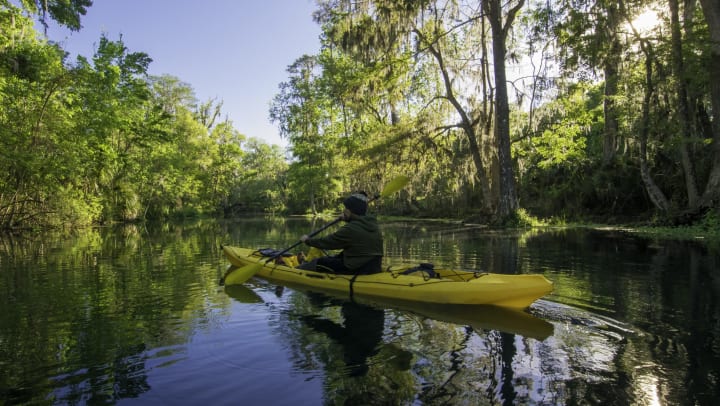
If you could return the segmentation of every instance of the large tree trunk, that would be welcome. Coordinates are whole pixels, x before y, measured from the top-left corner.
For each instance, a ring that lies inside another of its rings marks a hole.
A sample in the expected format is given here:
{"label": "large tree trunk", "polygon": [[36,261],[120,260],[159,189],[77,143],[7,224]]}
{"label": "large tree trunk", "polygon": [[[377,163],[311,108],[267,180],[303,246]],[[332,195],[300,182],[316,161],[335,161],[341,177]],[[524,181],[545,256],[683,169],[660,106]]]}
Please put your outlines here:
{"label": "large tree trunk", "polygon": [[669,4],[671,15],[672,49],[673,59],[674,75],[676,79],[676,89],[681,131],[680,138],[681,140],[680,145],[681,161],[685,178],[686,190],[688,201],[688,207],[691,209],[697,206],[698,197],[697,182],[695,176],[694,166],[691,159],[688,144],[693,140],[691,121],[688,103],[687,92],[682,51],[682,40],[679,17],[679,7],[678,0],[669,0]]}
{"label": "large tree trunk", "polygon": [[720,3],[716,0],[700,0],[707,23],[709,27],[711,40],[712,40],[711,53],[708,66],[710,89],[713,117],[713,153],[714,157],[712,170],[707,183],[699,205],[705,207],[717,207],[720,203]]}
{"label": "large tree trunk", "polygon": [[646,58],[645,65],[646,70],[645,75],[645,90],[642,107],[642,116],[640,132],[640,166],[641,178],[650,199],[656,208],[666,213],[669,211],[670,205],[665,195],[654,181],[647,164],[647,142],[650,125],[650,104],[654,90],[653,79],[653,61],[654,57],[650,44],[646,42],[641,42],[641,46]]}
{"label": "large tree trunk", "polygon": [[617,7],[611,3],[608,7],[608,25],[606,28],[611,43],[606,57],[603,64],[605,80],[603,107],[604,107],[604,114],[603,153],[602,160],[604,164],[610,164],[614,158],[617,148],[617,140],[619,129],[617,109],[615,100],[618,93],[619,70],[621,45],[617,37],[617,29],[620,19]]}
{"label": "large tree trunk", "polygon": [[497,210],[497,215],[501,220],[517,210],[517,196],[511,151],[510,138],[509,107],[505,66],[506,50],[506,41],[508,30],[517,13],[524,4],[524,0],[519,0],[515,6],[508,10],[506,20],[503,25],[502,12],[502,0],[488,0],[481,3],[491,25],[493,50],[495,89],[495,111],[494,130],[496,142],[498,149],[498,160],[500,168],[500,195]]}
{"label": "large tree trunk", "polygon": [[603,156],[602,158],[603,164],[608,164],[614,160],[617,147],[617,139],[619,126],[618,122],[615,98],[617,96],[619,75],[616,61],[612,60],[607,60],[604,65],[605,84],[604,91],[604,116],[605,120],[604,124],[603,143]]}

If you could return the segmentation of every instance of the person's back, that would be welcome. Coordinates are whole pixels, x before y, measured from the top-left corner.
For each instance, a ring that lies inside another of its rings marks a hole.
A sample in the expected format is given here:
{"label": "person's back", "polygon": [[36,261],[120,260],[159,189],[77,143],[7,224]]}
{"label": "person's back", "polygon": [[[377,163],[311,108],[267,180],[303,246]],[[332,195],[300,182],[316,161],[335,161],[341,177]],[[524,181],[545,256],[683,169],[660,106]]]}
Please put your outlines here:
{"label": "person's back", "polygon": [[383,237],[375,217],[367,215],[367,196],[363,191],[351,195],[343,201],[345,208],[342,218],[347,222],[338,230],[329,236],[318,238],[301,237],[301,241],[310,246],[330,250],[343,250],[338,256],[320,258],[312,263],[300,267],[307,269],[314,269],[320,271],[328,271],[343,274],[366,274],[380,272],[383,253]]}

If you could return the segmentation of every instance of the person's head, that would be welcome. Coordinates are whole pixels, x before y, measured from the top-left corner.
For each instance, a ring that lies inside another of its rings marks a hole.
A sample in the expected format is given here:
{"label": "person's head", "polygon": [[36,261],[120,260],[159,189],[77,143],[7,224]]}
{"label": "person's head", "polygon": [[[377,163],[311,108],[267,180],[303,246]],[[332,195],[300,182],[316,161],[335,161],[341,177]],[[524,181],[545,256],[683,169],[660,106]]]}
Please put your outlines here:
{"label": "person's head", "polygon": [[362,191],[358,191],[360,192],[355,192],[343,200],[344,207],[352,213],[356,215],[363,216],[366,214],[368,205],[368,197],[366,193]]}

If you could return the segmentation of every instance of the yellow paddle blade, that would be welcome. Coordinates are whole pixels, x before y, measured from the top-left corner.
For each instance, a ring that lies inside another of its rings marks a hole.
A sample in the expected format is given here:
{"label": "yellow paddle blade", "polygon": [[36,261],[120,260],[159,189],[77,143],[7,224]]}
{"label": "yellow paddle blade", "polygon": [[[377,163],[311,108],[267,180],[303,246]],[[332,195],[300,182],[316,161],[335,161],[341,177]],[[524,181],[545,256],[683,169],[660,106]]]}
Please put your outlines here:
{"label": "yellow paddle blade", "polygon": [[239,268],[232,271],[224,277],[224,285],[238,285],[243,283],[252,277],[263,268],[263,263],[253,263]]}
{"label": "yellow paddle blade", "polygon": [[386,197],[392,194],[397,192],[406,186],[410,179],[406,176],[400,175],[392,180],[385,186],[380,194],[381,197]]}

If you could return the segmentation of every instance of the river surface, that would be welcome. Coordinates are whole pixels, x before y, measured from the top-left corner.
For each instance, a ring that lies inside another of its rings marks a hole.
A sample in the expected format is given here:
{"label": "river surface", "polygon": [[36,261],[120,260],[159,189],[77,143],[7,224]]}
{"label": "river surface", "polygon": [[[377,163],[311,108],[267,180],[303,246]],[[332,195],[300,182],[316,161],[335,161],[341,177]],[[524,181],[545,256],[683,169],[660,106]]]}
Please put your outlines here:
{"label": "river surface", "polygon": [[685,242],[644,239],[616,230],[564,229],[497,231],[457,224],[420,222],[383,222],[387,262],[423,262],[500,273],[541,273],[554,282],[554,292],[521,313],[490,308],[456,309],[401,308],[388,304],[353,301],[293,289],[254,278],[242,286],[222,287],[218,282],[228,264],[220,252],[223,244],[258,248],[291,246],[299,236],[323,225],[306,220],[258,218],[223,222],[206,221],[176,225],[90,229],[67,234],[37,234],[0,238],[0,404],[335,405],[576,405],[713,405],[720,397],[720,248],[699,241]]}

